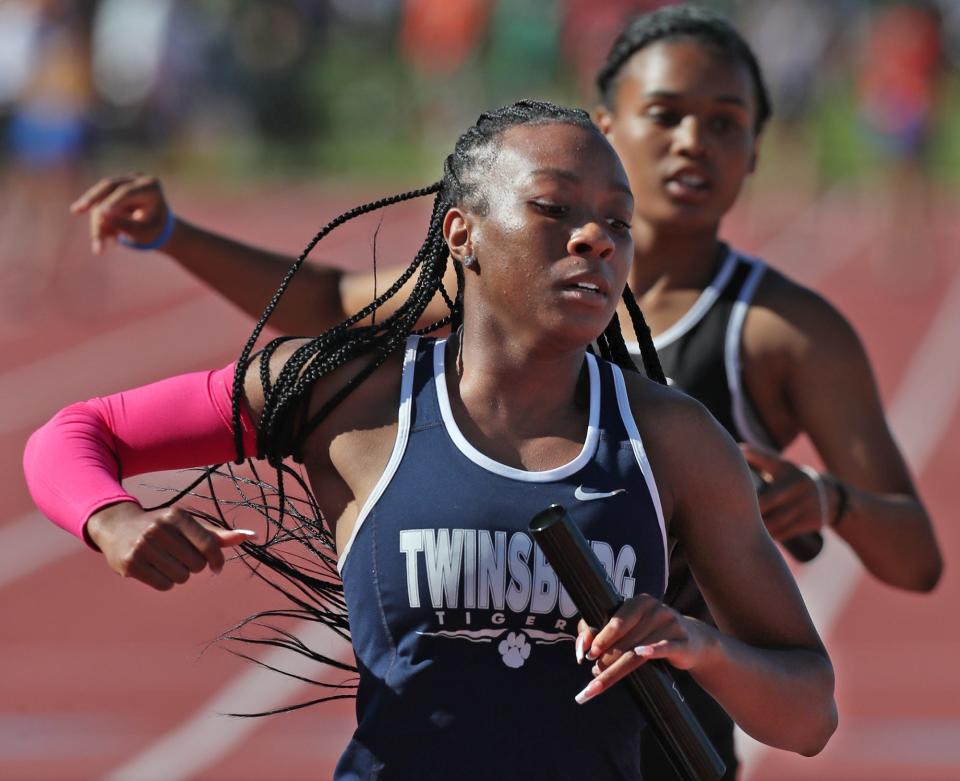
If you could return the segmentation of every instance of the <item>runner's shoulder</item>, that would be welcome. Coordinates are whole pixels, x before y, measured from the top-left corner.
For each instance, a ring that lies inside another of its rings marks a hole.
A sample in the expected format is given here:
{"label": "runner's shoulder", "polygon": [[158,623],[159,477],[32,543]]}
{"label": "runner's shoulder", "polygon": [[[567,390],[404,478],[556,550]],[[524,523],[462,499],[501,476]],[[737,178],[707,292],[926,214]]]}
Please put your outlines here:
{"label": "runner's shoulder", "polygon": [[690,476],[709,470],[735,473],[742,465],[742,458],[732,438],[701,403],[677,388],[661,385],[635,372],[624,372],[627,395],[634,421],[657,480],[666,519],[672,517],[677,489],[689,484]]}
{"label": "runner's shoulder", "polygon": [[[404,350],[397,349],[366,379],[360,383],[337,407],[337,412],[332,418],[338,426],[347,421],[352,424],[359,424],[364,419],[378,420],[386,414],[394,416],[399,397]],[[373,359],[373,354],[365,354],[348,362],[317,379],[306,394],[309,399],[309,415],[313,415],[359,375]],[[301,378],[314,367],[319,357],[315,354],[308,357],[300,351],[308,347],[315,340],[306,338],[282,338],[269,359],[269,378],[272,386],[291,361],[300,365],[297,374]],[[257,419],[264,403],[264,397],[260,371],[262,352],[252,358],[247,370],[245,390]]]}
{"label": "runner's shoulder", "polygon": [[820,293],[796,281],[775,268],[767,267],[750,307],[744,334],[745,341],[758,349],[774,352],[783,349],[824,351],[860,349],[860,341],[853,327],[844,315]]}
{"label": "runner's shoulder", "polygon": [[[625,384],[631,411],[642,437],[649,433],[655,436],[673,438],[675,445],[679,437],[690,437],[695,439],[708,430],[715,428],[719,431],[723,431],[703,404],[678,388],[660,384],[637,372],[624,372]],[[685,448],[677,447],[679,453]]]}

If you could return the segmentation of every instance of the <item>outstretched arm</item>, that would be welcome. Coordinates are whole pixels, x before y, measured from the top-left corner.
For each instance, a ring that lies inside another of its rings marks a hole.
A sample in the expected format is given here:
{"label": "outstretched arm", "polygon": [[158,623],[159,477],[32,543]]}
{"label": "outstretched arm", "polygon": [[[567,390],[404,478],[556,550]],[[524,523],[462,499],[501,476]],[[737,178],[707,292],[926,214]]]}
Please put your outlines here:
{"label": "outstretched arm", "polygon": [[[197,226],[177,215],[171,236],[159,249],[252,317],[258,318],[295,258],[243,243]],[[404,267],[389,268],[376,274],[346,271],[332,266],[309,262],[301,268],[295,281],[285,293],[271,319],[271,325],[286,334],[317,335],[363,308],[374,298],[374,290],[383,292],[398,279]],[[107,242],[121,236],[138,243],[149,243],[160,235],[171,213],[159,181],[154,177],[131,174],[101,180],[77,199],[70,209],[76,214],[89,214],[92,250],[99,253]],[[438,320],[448,313],[443,300],[437,296],[423,315],[424,324]],[[404,288],[379,310],[379,319],[389,316],[405,298],[410,289]],[[455,290],[456,281],[452,269],[445,281],[448,290]]]}
{"label": "outstretched arm", "polygon": [[890,585],[914,591],[931,591],[942,573],[942,559],[930,519],[915,490],[908,469],[888,427],[867,355],[854,329],[833,307],[812,292],[787,282],[774,307],[749,316],[766,319],[761,330],[788,352],[790,360],[784,361],[784,398],[798,429],[807,433],[829,472],[821,479],[823,506],[811,477],[776,455],[745,447],[747,460],[771,479],[771,487],[760,496],[761,509],[771,534],[780,540],[827,524],[852,547],[870,573]]}
{"label": "outstretched arm", "polygon": [[[23,458],[27,484],[39,508],[54,522],[102,551],[111,569],[164,591],[209,565],[216,572],[223,566],[222,547],[235,545],[251,536],[249,532],[221,530],[207,526],[178,508],[147,511],[120,485],[123,478],[151,471],[207,465],[231,460],[235,457],[230,415],[233,366],[221,370],[183,375],[136,389],[71,405],[60,412],[30,438]],[[245,452],[252,453],[255,447],[255,432],[248,413],[243,413]]]}
{"label": "outstretched arm", "polygon": [[[588,632],[582,643],[589,658],[599,658],[590,694],[598,693],[646,660],[660,658],[691,673],[745,731],[764,743],[810,756],[820,751],[836,727],[832,666],[783,559],[762,525],[750,476],[734,443],[697,403],[683,399],[678,414],[664,410],[659,423],[647,429],[660,432],[657,436],[643,432],[672,532],[680,542],[719,629],[678,613],[646,594],[629,600],[595,638]],[[644,412],[648,420],[659,415],[648,403]]]}

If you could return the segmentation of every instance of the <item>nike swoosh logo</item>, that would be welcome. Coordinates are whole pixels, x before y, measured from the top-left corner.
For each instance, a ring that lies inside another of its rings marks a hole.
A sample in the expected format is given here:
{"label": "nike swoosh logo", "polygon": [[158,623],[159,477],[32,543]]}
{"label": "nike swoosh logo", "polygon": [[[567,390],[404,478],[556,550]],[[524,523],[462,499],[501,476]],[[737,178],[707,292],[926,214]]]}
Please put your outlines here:
{"label": "nike swoosh logo", "polygon": [[584,501],[599,499],[608,498],[621,493],[625,493],[627,489],[618,489],[606,492],[592,491],[585,490],[583,486],[578,486],[575,491],[574,495],[576,499]]}

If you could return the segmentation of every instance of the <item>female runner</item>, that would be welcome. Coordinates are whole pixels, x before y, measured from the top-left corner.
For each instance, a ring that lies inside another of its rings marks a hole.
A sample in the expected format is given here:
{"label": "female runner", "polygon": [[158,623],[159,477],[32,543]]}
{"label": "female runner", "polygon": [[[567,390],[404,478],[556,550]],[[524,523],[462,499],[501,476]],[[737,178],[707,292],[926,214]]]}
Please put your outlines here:
{"label": "female runner", "polygon": [[[761,134],[771,111],[760,69],[750,47],[726,21],[712,12],[683,4],[638,17],[622,31],[597,77],[601,100],[595,119],[624,161],[636,199],[632,224],[636,251],[629,284],[656,334],[654,341],[670,379],[700,401],[739,443],[751,467],[764,478],[759,504],[769,533],[780,542],[828,529],[852,547],[870,573],[893,587],[929,592],[939,580],[942,562],[933,528],[887,425],[867,356],[853,327],[823,298],[755,258],[731,248],[720,239],[720,225],[756,164]],[[164,251],[248,311],[256,314],[290,260],[218,236],[172,216],[157,181],[149,177],[120,177],[100,182],[77,201],[76,210],[90,212],[94,245],[119,234],[150,243],[165,223],[172,227]],[[293,296],[281,304],[275,323],[291,333],[310,333],[360,309],[375,284],[371,276],[313,265]],[[680,683],[727,763],[729,779],[736,775],[732,719],[695,685],[681,676]],[[672,546],[669,604],[682,613],[709,621],[709,612],[685,561],[682,546]],[[829,471],[822,473],[792,463],[779,454],[801,433],[808,436]],[[441,316],[445,304],[438,295],[425,312],[428,320]],[[660,765],[648,770],[672,778],[670,769]],[[636,358],[636,343],[627,343]]]}
{"label": "female runner", "polygon": [[[66,408],[31,438],[24,460],[29,486],[44,513],[99,548],[112,569],[166,590],[219,559],[217,534],[182,510],[146,511],[124,492],[116,477],[257,455],[276,465],[288,455],[300,461],[337,544],[360,680],[357,730],[339,763],[335,778],[639,778],[641,716],[616,680],[645,661],[656,657],[690,673],[753,737],[781,748],[812,755],[822,749],[836,725],[832,667],[781,557],[763,528],[749,476],[735,444],[698,403],[630,369],[615,310],[633,258],[632,195],[617,156],[584,112],[524,101],[481,117],[458,141],[438,185],[377,204],[437,192],[427,239],[410,268],[414,289],[389,317],[368,328],[335,327],[316,338],[275,340],[252,362],[249,350],[283,289],[263,316],[235,368],[189,375]],[[627,600],[616,616],[596,633],[572,626],[575,610],[525,531],[530,516],[554,501],[567,505]],[[682,543],[718,627],[680,614],[663,603],[668,535]],[[438,342],[412,333],[440,286],[449,257],[463,280],[449,300],[454,336]],[[646,374],[662,378],[649,342],[643,346]],[[595,358],[586,348],[594,342],[615,362]],[[599,659],[596,677],[576,660]]]}

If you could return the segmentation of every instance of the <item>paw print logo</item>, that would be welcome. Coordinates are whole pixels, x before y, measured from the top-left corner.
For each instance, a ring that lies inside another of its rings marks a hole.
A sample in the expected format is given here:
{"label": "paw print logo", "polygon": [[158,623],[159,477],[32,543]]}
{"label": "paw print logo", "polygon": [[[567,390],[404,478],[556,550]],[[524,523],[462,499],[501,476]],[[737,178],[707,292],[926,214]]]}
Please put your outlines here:
{"label": "paw print logo", "polygon": [[515,669],[521,667],[530,655],[532,647],[523,632],[509,632],[504,640],[500,642],[498,649],[502,657],[504,662],[507,666]]}

